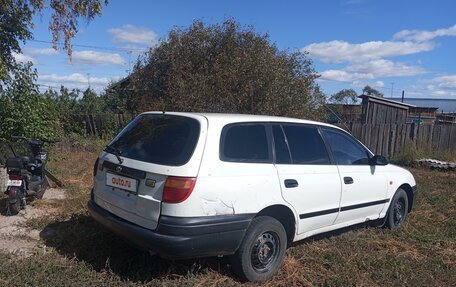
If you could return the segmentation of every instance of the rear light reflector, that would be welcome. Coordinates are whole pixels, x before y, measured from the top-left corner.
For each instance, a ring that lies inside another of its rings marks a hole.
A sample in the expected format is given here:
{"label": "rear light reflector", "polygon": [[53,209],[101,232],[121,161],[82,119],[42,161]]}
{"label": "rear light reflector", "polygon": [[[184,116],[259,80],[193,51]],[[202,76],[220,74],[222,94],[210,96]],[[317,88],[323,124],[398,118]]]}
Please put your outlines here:
{"label": "rear light reflector", "polygon": [[97,174],[99,162],[99,160],[101,159],[97,158],[93,168],[93,176],[95,177]]}
{"label": "rear light reflector", "polygon": [[165,183],[163,194],[163,201],[167,203],[178,203],[182,202],[188,198],[192,192],[196,183],[196,178],[178,177],[168,177]]}
{"label": "rear light reflector", "polygon": [[9,177],[10,180],[22,180],[22,176],[20,175],[14,175],[10,174]]}

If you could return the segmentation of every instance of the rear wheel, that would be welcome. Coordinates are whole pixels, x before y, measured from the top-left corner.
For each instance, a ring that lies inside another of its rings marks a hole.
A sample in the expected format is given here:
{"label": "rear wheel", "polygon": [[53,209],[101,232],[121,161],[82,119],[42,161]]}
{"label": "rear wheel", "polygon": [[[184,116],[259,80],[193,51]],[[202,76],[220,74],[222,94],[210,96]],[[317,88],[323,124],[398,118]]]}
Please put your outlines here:
{"label": "rear wheel", "polygon": [[8,200],[9,200],[8,206],[10,214],[13,215],[17,215],[19,212],[21,208],[21,190],[19,189],[11,189],[9,192],[9,196]]}
{"label": "rear wheel", "polygon": [[408,198],[406,192],[402,189],[398,189],[393,198],[390,207],[388,211],[387,218],[385,226],[391,229],[397,229],[403,225],[407,216],[408,208]]}
{"label": "rear wheel", "polygon": [[264,216],[254,218],[244,237],[244,238],[238,250],[231,258],[232,267],[235,273],[244,280],[253,281],[263,281],[268,279],[276,274],[283,261],[285,255],[287,244],[287,238],[286,233],[281,223],[272,217]]}

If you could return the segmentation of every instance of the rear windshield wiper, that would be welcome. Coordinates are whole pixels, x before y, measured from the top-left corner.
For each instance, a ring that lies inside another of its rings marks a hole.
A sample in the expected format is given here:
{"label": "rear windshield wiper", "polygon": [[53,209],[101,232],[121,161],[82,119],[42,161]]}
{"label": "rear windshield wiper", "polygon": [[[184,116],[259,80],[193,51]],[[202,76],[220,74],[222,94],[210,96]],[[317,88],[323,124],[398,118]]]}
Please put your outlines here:
{"label": "rear windshield wiper", "polygon": [[123,163],[123,159],[120,157],[121,153],[121,152],[118,148],[114,147],[113,146],[108,144],[106,147],[106,151],[111,153],[115,155],[120,164],[122,164]]}

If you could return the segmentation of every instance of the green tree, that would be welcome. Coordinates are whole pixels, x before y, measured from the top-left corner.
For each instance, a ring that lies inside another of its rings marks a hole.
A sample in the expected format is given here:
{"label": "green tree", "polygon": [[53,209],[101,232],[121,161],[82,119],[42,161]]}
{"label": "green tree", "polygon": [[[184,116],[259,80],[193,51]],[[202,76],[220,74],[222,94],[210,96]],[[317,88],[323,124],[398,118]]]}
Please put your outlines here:
{"label": "green tree", "polygon": [[24,65],[20,65],[13,78],[8,81],[5,89],[0,92],[0,137],[7,138],[13,135],[23,135],[34,138],[45,138],[54,137],[56,125],[51,109],[49,109],[45,98],[39,93],[38,87],[35,83],[36,79],[36,70],[31,69],[31,63]]}
{"label": "green tree", "polygon": [[368,85],[366,85],[363,89],[363,91],[362,89],[364,95],[369,95],[374,96],[381,97],[385,96],[381,92],[373,88]]}
{"label": "green tree", "polygon": [[332,95],[329,99],[332,103],[343,104],[356,104],[358,100],[358,96],[356,92],[352,89],[344,89]]}
{"label": "green tree", "polygon": [[221,24],[205,25],[200,21],[196,21],[187,29],[174,29],[169,33],[168,40],[151,49],[135,66],[134,72],[128,79],[128,86],[122,81],[124,88],[117,92],[121,95],[124,90],[133,94],[136,111],[153,110],[163,110],[207,112],[232,112],[290,116],[305,118],[319,118],[317,107],[324,103],[324,97],[315,80],[318,76],[306,54],[295,52],[279,51],[277,47],[271,43],[268,35],[259,35],[250,27],[242,27],[236,22],[230,19]]}
{"label": "green tree", "polygon": [[107,112],[104,108],[104,104],[102,98],[98,97],[95,91],[89,88],[84,91],[82,98],[79,102],[79,113],[84,114],[99,114]]}
{"label": "green tree", "polygon": [[56,121],[58,128],[58,132],[67,134],[72,132],[79,133],[81,132],[78,123],[74,121],[72,115],[80,112],[79,109],[79,103],[78,99],[80,95],[80,91],[76,89],[71,90],[61,85],[59,92],[52,89],[48,90],[44,92],[43,96],[46,100],[46,106],[53,112],[53,117]]}
{"label": "green tree", "polygon": [[72,49],[71,40],[77,33],[79,19],[90,21],[96,16],[101,14],[102,4],[107,4],[108,0],[49,0],[47,4],[45,0],[0,0],[0,83],[0,87],[5,84],[8,77],[18,69],[13,53],[21,53],[20,43],[32,38],[33,16],[42,12],[43,10],[48,9],[52,11],[49,27],[53,37],[54,48],[60,46],[60,41],[63,41],[62,47],[70,56]]}

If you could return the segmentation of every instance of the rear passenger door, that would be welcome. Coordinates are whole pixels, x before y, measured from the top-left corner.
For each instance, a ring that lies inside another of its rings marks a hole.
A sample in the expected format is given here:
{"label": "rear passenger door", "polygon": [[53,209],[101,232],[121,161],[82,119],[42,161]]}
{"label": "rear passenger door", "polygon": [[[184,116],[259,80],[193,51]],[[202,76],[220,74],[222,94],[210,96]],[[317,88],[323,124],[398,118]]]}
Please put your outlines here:
{"label": "rear passenger door", "polygon": [[297,228],[297,233],[299,234],[328,226],[333,224],[339,211],[339,205],[341,189],[341,184],[337,166],[331,163],[330,157],[318,127],[304,124],[273,124],[272,128],[275,150],[275,162],[280,181],[283,198],[294,207],[295,211],[299,214],[299,220]]}
{"label": "rear passenger door", "polygon": [[373,166],[369,165],[369,152],[350,135],[343,131],[330,128],[323,128],[323,135],[330,146],[334,157],[338,167],[342,184],[342,192],[340,213],[335,223],[340,223],[352,221],[361,221],[378,218],[380,213],[388,200],[386,197],[387,193],[387,179],[384,172],[381,171],[386,168],[382,166]]}

